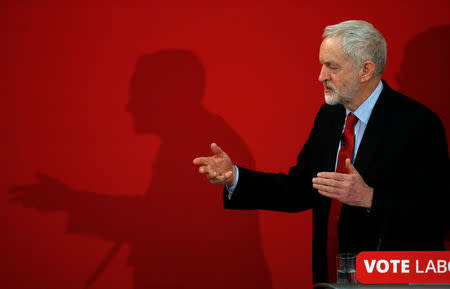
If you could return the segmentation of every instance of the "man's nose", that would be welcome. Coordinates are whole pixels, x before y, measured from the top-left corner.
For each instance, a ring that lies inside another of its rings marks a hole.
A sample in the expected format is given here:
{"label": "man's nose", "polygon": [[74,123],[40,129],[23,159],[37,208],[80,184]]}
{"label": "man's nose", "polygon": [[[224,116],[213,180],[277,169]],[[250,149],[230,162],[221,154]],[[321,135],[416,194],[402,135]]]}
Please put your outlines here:
{"label": "man's nose", "polygon": [[323,64],[319,75],[318,81],[319,80],[320,82],[324,82],[325,80],[329,80],[329,74],[325,66]]}

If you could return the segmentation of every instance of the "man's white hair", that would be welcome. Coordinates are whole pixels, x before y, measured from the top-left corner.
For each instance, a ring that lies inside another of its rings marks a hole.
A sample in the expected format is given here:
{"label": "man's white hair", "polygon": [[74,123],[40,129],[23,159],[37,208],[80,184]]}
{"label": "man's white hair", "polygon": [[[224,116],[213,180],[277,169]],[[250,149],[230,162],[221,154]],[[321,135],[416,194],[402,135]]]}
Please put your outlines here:
{"label": "man's white hair", "polygon": [[369,60],[373,62],[376,68],[375,71],[374,76],[382,74],[385,68],[387,55],[386,42],[382,34],[369,23],[361,20],[348,20],[334,25],[330,25],[325,28],[322,37],[337,37],[342,39],[342,48],[346,56],[347,56],[353,61],[357,68],[360,68],[363,62]]}

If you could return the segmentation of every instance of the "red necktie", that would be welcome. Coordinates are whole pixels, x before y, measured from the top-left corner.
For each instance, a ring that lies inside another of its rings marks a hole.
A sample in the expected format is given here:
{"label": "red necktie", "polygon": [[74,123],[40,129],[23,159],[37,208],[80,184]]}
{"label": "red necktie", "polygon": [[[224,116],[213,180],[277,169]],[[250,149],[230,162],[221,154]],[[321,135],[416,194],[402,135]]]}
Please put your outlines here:
{"label": "red necktie", "polygon": [[[328,224],[327,258],[328,264],[328,272],[329,282],[336,282],[337,278],[336,265],[336,256],[338,253],[338,230],[337,225],[342,207],[342,203],[332,198],[329,215]],[[354,114],[350,113],[347,117],[340,150],[339,152],[336,172],[343,173],[349,173],[346,168],[345,161],[348,158],[352,160],[354,145],[354,127],[358,120],[358,119]]]}

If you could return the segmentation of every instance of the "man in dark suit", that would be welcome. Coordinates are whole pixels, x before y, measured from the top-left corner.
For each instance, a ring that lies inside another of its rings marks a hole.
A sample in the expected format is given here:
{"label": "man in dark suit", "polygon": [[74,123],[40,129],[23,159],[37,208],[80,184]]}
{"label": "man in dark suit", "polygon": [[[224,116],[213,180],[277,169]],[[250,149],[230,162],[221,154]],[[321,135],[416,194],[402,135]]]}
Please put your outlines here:
{"label": "man in dark suit", "polygon": [[[292,167],[287,175],[257,172],[234,166],[228,155],[215,144],[211,145],[213,157],[201,157],[194,160],[194,164],[200,165],[199,170],[214,184],[226,185],[224,192],[224,207],[234,209],[260,209],[293,212],[313,209],[313,278],[315,283],[328,281],[327,267],[335,257],[330,248],[333,228],[338,231],[339,252],[358,253],[362,251],[389,250],[444,250],[442,239],[449,222],[445,212],[448,203],[449,167],[448,149],[444,129],[438,117],[424,106],[393,90],[381,78],[386,61],[386,44],[382,34],[366,21],[347,21],[325,28],[319,56],[322,67],[319,79],[323,84],[326,103],[319,110],[309,137],[298,157],[297,165]],[[334,206],[339,206],[337,218],[339,223],[333,225]]]}

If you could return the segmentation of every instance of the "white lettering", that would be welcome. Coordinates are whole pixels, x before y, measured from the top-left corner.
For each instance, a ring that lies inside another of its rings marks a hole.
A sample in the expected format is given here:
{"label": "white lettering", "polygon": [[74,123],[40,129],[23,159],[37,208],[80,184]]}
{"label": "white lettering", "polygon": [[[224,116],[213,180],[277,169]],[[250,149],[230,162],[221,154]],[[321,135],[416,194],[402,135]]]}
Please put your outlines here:
{"label": "white lettering", "polygon": [[416,260],[416,273],[424,273],[424,271],[419,269],[419,260]]}
{"label": "white lettering", "polygon": [[[386,273],[389,269],[389,263],[385,260],[379,260],[377,263],[377,271],[381,273]],[[384,269],[381,269],[381,264],[384,264]]]}
{"label": "white lettering", "polygon": [[[446,269],[447,262],[444,260],[438,260],[437,263],[438,269],[438,273],[446,273],[447,267]],[[449,263],[450,265],[450,262]]]}
{"label": "white lettering", "polygon": [[368,273],[372,273],[375,265],[375,260],[371,260],[370,266],[368,260],[364,260],[364,262],[366,269]]}
{"label": "white lettering", "polygon": [[431,270],[435,273],[436,273],[436,270],[434,264],[432,260],[429,260],[428,264],[425,270],[425,273],[429,273],[427,272]]}
{"label": "white lettering", "polygon": [[409,260],[402,260],[401,263],[401,272],[404,273],[410,273],[409,266]]}
{"label": "white lettering", "polygon": [[397,266],[400,262],[400,260],[390,260],[390,262],[393,266],[393,273],[397,273]]}

